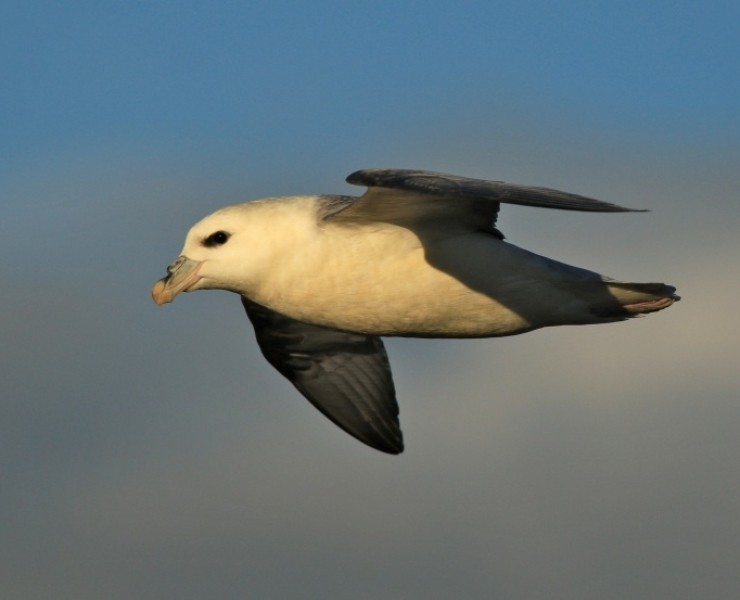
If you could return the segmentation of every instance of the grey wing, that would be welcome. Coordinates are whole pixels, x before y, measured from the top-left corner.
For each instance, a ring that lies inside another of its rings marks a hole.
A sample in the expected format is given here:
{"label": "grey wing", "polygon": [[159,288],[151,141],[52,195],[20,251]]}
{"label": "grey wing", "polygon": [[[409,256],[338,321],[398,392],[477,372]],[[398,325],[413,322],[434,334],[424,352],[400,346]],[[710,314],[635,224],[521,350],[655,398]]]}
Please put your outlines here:
{"label": "grey wing", "polygon": [[397,454],[403,451],[403,440],[398,417],[399,411],[389,363],[382,340],[377,337],[342,331],[308,324],[292,319],[256,303],[242,296],[242,302],[254,327],[259,346],[267,361],[290,381],[316,408],[342,429],[360,441],[382,452]]}
{"label": "grey wing", "polygon": [[[449,218],[466,221],[470,225],[477,225],[486,220],[495,219],[500,203],[595,212],[642,212],[607,202],[546,188],[475,179],[442,173],[404,169],[363,169],[348,176],[346,182],[370,188],[364,196],[339,213],[341,218],[382,218],[387,212],[394,221],[394,215],[400,215],[399,220],[409,220],[412,213],[426,212],[438,220]],[[413,205],[404,213],[390,207],[400,200]],[[423,206],[422,201],[429,204],[428,208]]]}

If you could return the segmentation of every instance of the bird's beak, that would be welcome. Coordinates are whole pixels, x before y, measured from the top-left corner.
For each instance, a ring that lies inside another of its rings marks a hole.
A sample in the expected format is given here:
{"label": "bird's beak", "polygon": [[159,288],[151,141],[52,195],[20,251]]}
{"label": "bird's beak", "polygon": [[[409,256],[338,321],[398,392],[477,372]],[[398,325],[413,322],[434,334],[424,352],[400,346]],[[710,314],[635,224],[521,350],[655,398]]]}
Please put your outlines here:
{"label": "bird's beak", "polygon": [[184,256],[179,256],[167,269],[168,275],[155,283],[152,289],[152,299],[159,305],[171,302],[180,292],[187,291],[200,279],[199,272],[204,261],[196,261]]}

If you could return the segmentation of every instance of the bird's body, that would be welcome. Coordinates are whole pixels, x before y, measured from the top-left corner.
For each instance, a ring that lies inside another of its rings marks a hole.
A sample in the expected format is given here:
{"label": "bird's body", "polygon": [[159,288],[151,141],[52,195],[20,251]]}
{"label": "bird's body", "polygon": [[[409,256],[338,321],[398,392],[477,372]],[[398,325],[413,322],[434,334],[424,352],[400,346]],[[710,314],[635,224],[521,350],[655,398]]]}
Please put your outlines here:
{"label": "bird's body", "polygon": [[[255,283],[237,291],[258,303],[290,317],[313,324],[376,335],[459,337],[503,335],[532,326],[492,296],[472,289],[453,276],[430,265],[425,256],[427,251],[413,231],[394,224],[319,222],[317,215],[321,212],[323,197],[311,196],[283,198],[231,207],[228,212],[241,210],[244,218],[266,233],[260,236],[260,245],[269,266]],[[485,265],[490,282],[501,281],[501,276],[526,280],[526,275],[513,273],[511,268],[521,251],[489,234],[474,232],[433,240],[431,251],[450,251],[463,258],[466,253],[473,253],[459,262]],[[272,237],[270,231],[281,232]]]}
{"label": "bird's body", "polygon": [[[400,452],[400,429],[395,444],[370,439],[346,422],[359,419],[359,429],[372,427],[377,413],[345,418],[343,412],[366,389],[336,390],[337,369],[350,379],[364,378],[364,384],[385,381],[376,391],[375,404],[396,404],[386,357],[378,336],[449,337],[494,337],[521,333],[546,326],[613,322],[664,308],[675,302],[674,288],[661,284],[620,282],[528,252],[503,240],[495,225],[499,201],[578,210],[627,211],[620,207],[552,190],[514,186],[422,172],[368,170],[350,176],[371,187],[363,197],[333,196],[297,196],[267,199],[229,206],[205,218],[190,230],[181,257],[169,269],[170,275],[156,284],[152,294],[158,303],[169,302],[178,292],[214,288],[231,290],[241,295],[265,356],[332,420],[366,443],[388,452]],[[380,355],[366,374],[344,359]],[[320,387],[319,392],[306,389],[306,367],[294,363],[303,360],[311,367],[322,366],[307,381]],[[379,420],[396,419],[390,412]],[[326,369],[327,355],[334,366]]]}

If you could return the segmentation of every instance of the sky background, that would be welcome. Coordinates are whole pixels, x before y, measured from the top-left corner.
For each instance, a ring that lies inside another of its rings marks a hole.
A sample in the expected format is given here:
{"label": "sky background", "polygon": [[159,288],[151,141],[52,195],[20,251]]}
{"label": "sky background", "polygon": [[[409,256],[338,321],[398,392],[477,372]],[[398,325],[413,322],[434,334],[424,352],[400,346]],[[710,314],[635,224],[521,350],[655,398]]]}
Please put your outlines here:
{"label": "sky background", "polygon": [[[306,598],[401,599],[729,599],[740,594],[740,352],[738,311],[740,243],[740,9],[737,2],[370,2],[4,1],[0,12],[0,597],[10,600]],[[190,225],[224,204],[271,195],[362,192],[344,183],[346,174],[363,167],[421,168],[563,189],[651,211],[643,214],[589,215],[506,206],[498,222],[511,243],[625,280],[672,282],[685,299],[669,310],[621,324],[551,329],[506,339],[465,341],[388,340],[407,448],[400,457],[385,456],[356,442],[325,419],[262,359],[237,297],[222,291],[185,295],[164,309],[150,301],[150,287],[178,253]]]}

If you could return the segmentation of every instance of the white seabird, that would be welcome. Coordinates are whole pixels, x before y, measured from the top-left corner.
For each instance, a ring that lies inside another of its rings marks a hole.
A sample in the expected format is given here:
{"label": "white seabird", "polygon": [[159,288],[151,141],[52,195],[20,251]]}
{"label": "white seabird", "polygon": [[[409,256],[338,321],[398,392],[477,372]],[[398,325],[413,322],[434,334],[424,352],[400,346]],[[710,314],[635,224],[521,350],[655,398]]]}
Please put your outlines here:
{"label": "white seabird", "polygon": [[671,285],[623,282],[543,257],[509,244],[495,226],[500,203],[580,211],[629,212],[633,209],[551,189],[508,184],[423,171],[391,169],[366,169],[351,174],[346,181],[370,188],[362,197],[319,195],[270,198],[226,206],[191,227],[180,256],[167,268],[168,275],[153,286],[152,295],[157,305],[171,302],[178,293],[206,289],[222,289],[239,293],[265,358],[326,416],[355,438],[381,451],[398,455],[403,449],[394,384],[381,336],[464,338],[507,336],[549,326],[616,322],[666,308],[679,299]]}

